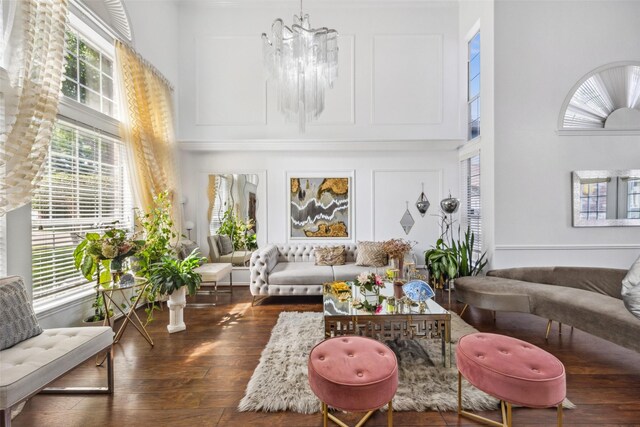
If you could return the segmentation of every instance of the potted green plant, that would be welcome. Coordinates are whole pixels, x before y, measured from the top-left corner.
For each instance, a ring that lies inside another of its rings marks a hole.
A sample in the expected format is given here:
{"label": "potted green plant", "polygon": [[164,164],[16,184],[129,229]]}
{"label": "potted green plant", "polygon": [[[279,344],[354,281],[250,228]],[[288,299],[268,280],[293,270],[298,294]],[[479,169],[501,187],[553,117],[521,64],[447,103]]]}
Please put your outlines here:
{"label": "potted green plant", "polygon": [[80,271],[87,280],[96,280],[96,294],[93,304],[94,314],[86,321],[93,322],[104,320],[106,313],[104,302],[100,287],[108,287],[113,282],[118,282],[124,271],[124,265],[127,259],[138,252],[145,242],[128,237],[128,231],[116,228],[114,222],[114,226],[105,231],[103,235],[96,233],[87,233],[84,238],[75,249],[73,255],[75,268]]}
{"label": "potted green plant", "polygon": [[169,299],[168,304],[170,311],[170,324],[166,327],[170,333],[181,331],[186,329],[183,319],[182,311],[186,303],[186,291],[191,296],[195,295],[200,286],[202,280],[202,276],[194,270],[207,259],[201,257],[197,249],[194,249],[187,257],[181,260],[168,256],[163,257],[160,261],[151,265],[150,270],[150,278],[152,291],[156,294],[169,294]]}
{"label": "potted green plant", "polygon": [[437,241],[435,246],[425,252],[425,263],[429,273],[431,283],[434,287],[443,288],[449,284],[449,282],[457,277],[472,276],[480,274],[488,262],[485,258],[486,252],[474,258],[473,249],[475,241],[475,236],[468,226],[464,235],[464,239],[460,239],[460,229],[458,229],[458,240],[451,238],[451,242],[447,243],[441,238]]}
{"label": "potted green plant", "polygon": [[[145,236],[145,244],[135,256],[136,275],[151,280],[151,270],[153,265],[161,261],[163,257],[171,255],[175,253],[172,243],[177,239],[178,235],[174,229],[174,223],[171,217],[172,205],[167,191],[157,194],[154,198],[154,205],[148,212],[144,213],[136,210],[136,222],[138,226],[138,230]],[[147,288],[145,297],[148,303],[148,305],[145,310],[147,314],[147,324],[153,320],[153,311],[157,309],[156,302],[159,295],[153,286]]]}
{"label": "potted green plant", "polygon": [[254,221],[251,219],[244,221],[236,215],[232,208],[229,208],[224,212],[222,222],[216,233],[220,235],[226,235],[230,237],[233,244],[234,250],[254,250],[258,248],[257,241],[257,237],[254,231],[253,232],[255,226]]}

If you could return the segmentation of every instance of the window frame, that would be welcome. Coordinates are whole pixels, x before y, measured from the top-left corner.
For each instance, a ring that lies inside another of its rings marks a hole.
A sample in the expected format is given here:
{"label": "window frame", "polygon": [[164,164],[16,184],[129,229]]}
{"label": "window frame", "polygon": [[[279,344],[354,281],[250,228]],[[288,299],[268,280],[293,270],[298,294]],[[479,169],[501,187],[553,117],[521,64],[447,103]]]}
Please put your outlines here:
{"label": "window frame", "polygon": [[[475,140],[481,136],[481,74],[481,39],[481,31],[479,27],[473,30],[467,41],[467,72],[466,76],[467,120],[467,135],[466,140],[471,141]],[[472,62],[477,58],[478,62],[478,68],[477,73],[472,77]],[[478,87],[477,92],[474,96],[471,95],[472,89],[472,83],[476,78]],[[477,52],[472,58],[472,45],[477,37],[478,39]],[[477,122],[477,134],[473,135],[473,124]],[[473,119],[472,114],[475,107],[477,111],[477,117]]]}
{"label": "window frame", "polygon": [[[64,95],[61,88],[59,108],[56,127],[60,124],[78,128],[78,132],[92,132],[98,134],[100,138],[107,138],[122,141],[119,133],[120,123],[118,114],[111,116],[102,112],[102,99],[101,103],[101,110],[97,110],[76,100],[70,98]],[[68,26],[91,46],[100,50],[102,55],[112,60],[113,70],[113,99],[116,113],[118,109],[118,79],[115,67],[115,50],[112,39],[108,39],[109,36],[95,29],[85,21],[93,19],[89,16],[77,16],[74,11],[70,10],[69,15]],[[62,291],[52,292],[47,296],[39,296],[34,299],[34,310],[38,316],[43,316],[46,312],[56,311],[89,298],[95,293],[95,282],[87,281],[79,272],[77,273],[79,284]],[[129,175],[129,168],[125,161],[122,166],[126,182],[122,188],[129,191],[120,198],[128,199],[125,218],[130,218],[126,228],[133,230],[134,205],[134,195]],[[37,265],[32,262],[32,269],[35,278]],[[126,147],[121,147],[125,157],[129,154]],[[32,223],[32,243],[34,238],[34,227]],[[38,295],[38,291],[35,287],[33,291],[34,295]],[[83,229],[82,233],[92,230]],[[32,209],[32,218],[35,213]]]}

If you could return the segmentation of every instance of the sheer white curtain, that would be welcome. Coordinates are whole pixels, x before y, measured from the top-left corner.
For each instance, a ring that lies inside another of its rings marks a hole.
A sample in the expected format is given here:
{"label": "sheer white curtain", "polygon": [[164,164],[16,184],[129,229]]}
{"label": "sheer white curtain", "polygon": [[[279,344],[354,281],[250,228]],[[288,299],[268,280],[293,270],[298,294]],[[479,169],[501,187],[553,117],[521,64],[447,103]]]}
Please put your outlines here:
{"label": "sheer white curtain", "polygon": [[4,125],[0,134],[0,166],[3,178],[0,182],[0,216],[9,211],[29,203],[33,187],[41,175],[41,169],[46,157],[58,108],[58,103],[64,64],[64,39],[68,5],[66,0],[20,0],[3,4],[3,27],[0,45],[3,65],[7,72],[6,78],[2,80],[1,90],[4,100]]}

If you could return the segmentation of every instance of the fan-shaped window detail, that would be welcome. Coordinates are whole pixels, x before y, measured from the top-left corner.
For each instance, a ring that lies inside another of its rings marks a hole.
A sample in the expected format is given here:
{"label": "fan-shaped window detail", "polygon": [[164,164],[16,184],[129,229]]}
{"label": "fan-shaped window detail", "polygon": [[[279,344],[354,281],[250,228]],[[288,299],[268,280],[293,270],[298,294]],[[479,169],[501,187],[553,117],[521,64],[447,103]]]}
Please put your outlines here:
{"label": "fan-shaped window detail", "polygon": [[561,114],[559,126],[561,130],[596,130],[601,129],[619,131],[640,131],[640,63],[617,63],[604,66],[588,74],[575,86],[565,101]]}

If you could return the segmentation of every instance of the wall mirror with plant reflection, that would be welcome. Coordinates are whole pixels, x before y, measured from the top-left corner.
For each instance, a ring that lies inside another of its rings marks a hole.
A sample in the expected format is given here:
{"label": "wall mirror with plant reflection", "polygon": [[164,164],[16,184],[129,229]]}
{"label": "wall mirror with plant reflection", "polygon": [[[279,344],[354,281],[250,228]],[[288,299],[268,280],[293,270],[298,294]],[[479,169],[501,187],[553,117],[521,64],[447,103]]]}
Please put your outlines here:
{"label": "wall mirror with plant reflection", "polygon": [[640,170],[632,169],[633,170],[589,171],[576,171],[572,173],[573,201],[573,226],[578,227],[601,226],[640,226]]}
{"label": "wall mirror with plant reflection", "polygon": [[258,174],[208,174],[208,219],[210,236],[225,235],[230,236],[234,251],[252,251],[257,249],[257,234],[260,228],[256,218],[258,178]]}

